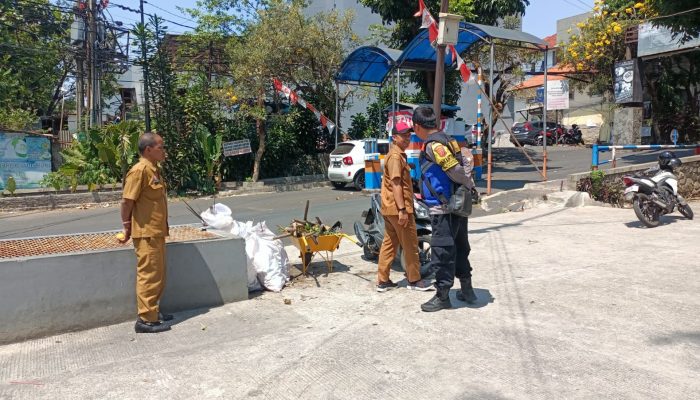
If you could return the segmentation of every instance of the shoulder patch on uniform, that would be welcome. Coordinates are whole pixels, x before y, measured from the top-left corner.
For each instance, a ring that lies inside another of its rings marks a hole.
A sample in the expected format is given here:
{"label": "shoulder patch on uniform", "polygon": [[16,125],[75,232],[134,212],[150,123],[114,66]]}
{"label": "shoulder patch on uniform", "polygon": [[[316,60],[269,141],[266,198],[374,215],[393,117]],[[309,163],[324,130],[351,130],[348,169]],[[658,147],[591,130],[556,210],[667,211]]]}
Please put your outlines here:
{"label": "shoulder patch on uniform", "polygon": [[442,167],[443,171],[446,171],[453,167],[459,163],[456,157],[443,144],[439,143],[433,143],[432,146],[433,153],[436,163]]}

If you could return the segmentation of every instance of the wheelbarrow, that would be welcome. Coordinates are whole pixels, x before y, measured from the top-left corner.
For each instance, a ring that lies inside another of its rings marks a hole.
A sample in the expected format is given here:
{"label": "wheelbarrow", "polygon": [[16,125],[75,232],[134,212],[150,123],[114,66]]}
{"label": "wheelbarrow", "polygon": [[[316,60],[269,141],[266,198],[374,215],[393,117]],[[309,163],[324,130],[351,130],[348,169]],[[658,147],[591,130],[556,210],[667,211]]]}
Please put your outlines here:
{"label": "wheelbarrow", "polygon": [[302,236],[300,237],[290,236],[293,244],[299,249],[303,267],[301,272],[306,276],[308,267],[315,255],[318,255],[326,262],[329,274],[333,269],[333,253],[339,246],[341,240],[345,238],[360,246],[362,246],[355,238],[343,233],[332,233],[312,237],[310,236]]}

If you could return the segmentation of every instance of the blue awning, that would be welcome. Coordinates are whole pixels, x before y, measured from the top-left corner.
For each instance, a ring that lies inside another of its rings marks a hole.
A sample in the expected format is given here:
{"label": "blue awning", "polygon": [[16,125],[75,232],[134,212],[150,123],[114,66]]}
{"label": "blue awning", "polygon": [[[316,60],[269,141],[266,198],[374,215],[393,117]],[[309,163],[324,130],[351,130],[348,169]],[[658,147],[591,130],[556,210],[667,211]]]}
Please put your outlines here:
{"label": "blue awning", "polygon": [[386,78],[394,68],[397,60],[401,54],[401,50],[388,49],[375,46],[364,46],[356,49],[343,61],[337,74],[335,79],[337,83],[345,84],[381,86]]}
{"label": "blue awning", "polygon": [[[546,43],[534,36],[524,32],[492,26],[464,22],[460,22],[460,29],[458,37],[458,43],[454,45],[458,53],[461,54],[475,44],[488,44],[493,39],[509,40],[537,45],[543,45]],[[419,70],[434,70],[436,61],[436,50],[430,43],[427,29],[423,29],[406,47],[397,61],[397,66],[402,69]],[[445,60],[445,65],[449,66],[453,64],[451,55],[446,55]]]}
{"label": "blue awning", "polygon": [[[429,42],[427,29],[423,29],[406,47],[403,52],[396,50],[370,46],[361,47],[352,52],[343,62],[335,79],[337,83],[360,85],[381,86],[395,67],[404,70],[434,70],[436,60],[436,52]],[[455,47],[458,53],[462,54],[473,45],[480,42],[484,44],[490,43],[491,39],[508,40],[540,46],[544,46],[545,42],[530,34],[520,31],[472,23],[460,22],[460,30],[457,43]],[[452,58],[448,55],[445,59],[446,66],[451,66]]]}

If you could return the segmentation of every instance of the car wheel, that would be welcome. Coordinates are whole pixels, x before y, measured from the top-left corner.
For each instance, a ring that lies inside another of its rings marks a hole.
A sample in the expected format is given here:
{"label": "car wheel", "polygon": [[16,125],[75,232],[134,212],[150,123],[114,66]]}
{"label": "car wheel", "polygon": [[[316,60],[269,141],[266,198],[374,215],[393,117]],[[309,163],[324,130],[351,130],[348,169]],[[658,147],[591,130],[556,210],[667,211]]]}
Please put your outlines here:
{"label": "car wheel", "polygon": [[337,189],[341,189],[345,187],[346,186],[346,182],[338,182],[332,181],[332,183],[333,187]]}
{"label": "car wheel", "polygon": [[364,170],[360,170],[355,176],[353,180],[354,185],[357,190],[361,190],[365,188],[365,175]]}

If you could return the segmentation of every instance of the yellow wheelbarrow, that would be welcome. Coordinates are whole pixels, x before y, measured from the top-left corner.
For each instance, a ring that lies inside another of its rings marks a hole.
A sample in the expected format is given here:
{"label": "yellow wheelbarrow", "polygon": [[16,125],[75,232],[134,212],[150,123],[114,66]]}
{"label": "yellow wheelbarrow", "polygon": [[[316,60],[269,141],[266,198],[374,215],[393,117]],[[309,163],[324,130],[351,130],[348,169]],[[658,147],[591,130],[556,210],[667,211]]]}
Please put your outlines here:
{"label": "yellow wheelbarrow", "polygon": [[359,246],[362,246],[355,238],[343,233],[330,233],[315,237],[307,236],[296,237],[290,236],[293,244],[299,249],[303,267],[302,272],[305,276],[307,273],[307,269],[313,258],[317,254],[325,260],[329,274],[333,269],[333,252],[337,249],[342,238],[346,238]]}

